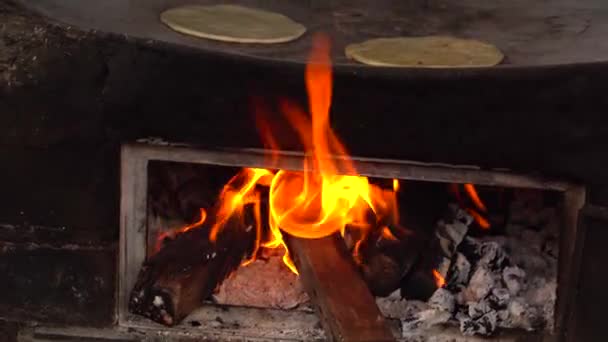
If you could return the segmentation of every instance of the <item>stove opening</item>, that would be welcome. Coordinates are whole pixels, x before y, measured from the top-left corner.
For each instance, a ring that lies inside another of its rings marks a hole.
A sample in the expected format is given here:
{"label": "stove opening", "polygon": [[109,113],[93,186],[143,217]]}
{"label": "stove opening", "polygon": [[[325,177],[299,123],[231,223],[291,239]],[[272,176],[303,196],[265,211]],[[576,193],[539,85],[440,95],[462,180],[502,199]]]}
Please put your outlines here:
{"label": "stove opening", "polygon": [[[269,329],[258,333],[266,337],[273,324],[287,324],[293,330],[283,330],[281,337],[324,338],[327,332],[319,328],[319,319],[313,309],[319,307],[318,286],[309,282],[330,282],[353,275],[344,268],[351,267],[356,277],[336,286],[345,294],[342,305],[349,305],[349,291],[356,281],[364,284],[385,324],[397,337],[413,337],[441,332],[448,338],[471,336],[496,336],[515,331],[551,334],[555,331],[558,305],[561,232],[565,229],[564,216],[568,205],[558,183],[544,182],[548,189],[441,181],[435,182],[377,176],[393,167],[379,167],[377,161],[363,161],[356,167],[371,177],[352,176],[365,181],[370,200],[361,195],[352,203],[341,197],[332,204],[346,207],[335,217],[321,213],[326,200],[320,193],[305,205],[316,214],[295,216],[306,224],[323,228],[323,223],[332,220],[332,229],[314,236],[284,230],[276,222],[297,209],[297,194],[289,198],[293,203],[279,208],[283,214],[272,213],[281,204],[273,203],[280,172],[289,168],[252,168],[236,166],[242,163],[256,165],[268,162],[263,154],[214,152],[205,156],[204,151],[179,147],[131,146],[128,150],[143,150],[148,162],[142,164],[129,157],[130,164],[139,164],[146,177],[137,177],[144,206],[135,210],[140,216],[139,240],[143,247],[136,253],[137,245],[125,245],[132,261],[139,257],[139,264],[131,262],[126,276],[129,285],[123,288],[124,314],[141,324],[156,322],[175,329],[198,330],[211,327],[236,329],[251,316],[264,316]],[[528,185],[537,181],[512,175],[508,183]],[[318,276],[313,269],[323,263],[333,274]],[[189,162],[156,159],[168,155],[193,160]],[[288,171],[303,179],[316,176],[302,171]],[[470,170],[448,170],[446,174],[476,173]],[[349,183],[339,190],[350,194]],[[336,253],[317,252],[328,247]],[[302,157],[282,158],[286,163]],[[426,174],[438,178],[431,168]],[[208,162],[209,156],[215,156],[216,162]]]}

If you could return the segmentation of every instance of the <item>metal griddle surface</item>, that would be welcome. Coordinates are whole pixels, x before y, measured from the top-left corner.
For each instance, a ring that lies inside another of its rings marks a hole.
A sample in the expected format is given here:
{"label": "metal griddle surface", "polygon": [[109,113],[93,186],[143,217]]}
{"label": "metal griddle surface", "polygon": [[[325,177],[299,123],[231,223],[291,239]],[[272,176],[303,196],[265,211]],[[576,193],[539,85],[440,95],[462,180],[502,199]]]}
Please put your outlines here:
{"label": "metal griddle surface", "polygon": [[159,15],[164,9],[183,4],[217,4],[223,1],[200,0],[19,0],[27,6],[53,19],[74,26],[198,49],[204,53],[225,54],[262,60],[304,63],[311,44],[311,32],[324,31],[333,38],[333,60],[337,67],[358,64],[344,57],[344,46],[370,38],[386,36],[414,36],[439,34],[480,39],[495,44],[505,53],[506,59],[500,67],[575,64],[608,61],[608,0],[401,0],[349,1],[297,0],[238,0],[229,2],[283,13],[308,27],[308,33],[296,41],[280,44],[269,45],[224,43],[182,35],[169,29],[159,21]]}

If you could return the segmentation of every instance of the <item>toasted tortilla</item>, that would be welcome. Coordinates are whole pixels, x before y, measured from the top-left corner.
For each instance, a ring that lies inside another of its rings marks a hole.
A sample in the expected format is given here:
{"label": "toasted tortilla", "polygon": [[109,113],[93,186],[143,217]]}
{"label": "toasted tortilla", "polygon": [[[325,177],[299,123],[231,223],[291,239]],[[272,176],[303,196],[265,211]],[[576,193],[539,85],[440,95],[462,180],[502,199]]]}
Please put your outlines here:
{"label": "toasted tortilla", "polygon": [[234,5],[216,5],[212,6],[188,5],[165,10],[160,16],[161,21],[172,29],[181,33],[198,37],[228,42],[245,43],[281,43],[294,40],[301,36],[307,30],[304,26],[281,14]]}
{"label": "toasted tortilla", "polygon": [[426,37],[402,37],[373,39],[360,43],[347,45],[345,52],[347,57],[365,64],[377,66],[406,67],[442,68],[461,67],[483,67],[494,66],[500,63],[504,57],[503,53],[493,45],[476,40],[455,38],[446,36],[428,36]]}

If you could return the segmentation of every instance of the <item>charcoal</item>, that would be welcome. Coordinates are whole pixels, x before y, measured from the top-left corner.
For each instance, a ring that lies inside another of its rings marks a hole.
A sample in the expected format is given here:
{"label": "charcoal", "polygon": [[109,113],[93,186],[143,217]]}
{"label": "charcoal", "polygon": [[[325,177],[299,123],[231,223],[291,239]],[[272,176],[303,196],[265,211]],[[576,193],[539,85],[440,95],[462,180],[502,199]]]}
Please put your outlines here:
{"label": "charcoal", "polygon": [[454,296],[451,292],[446,289],[442,288],[438,288],[430,298],[428,301],[429,306],[434,309],[442,311],[451,312],[455,311],[455,305],[456,305]]}
{"label": "charcoal", "polygon": [[468,316],[473,319],[477,319],[489,313],[493,310],[488,300],[483,300],[479,302],[473,302],[469,303],[468,308]]}
{"label": "charcoal", "polygon": [[486,266],[493,270],[497,270],[501,269],[508,264],[509,260],[507,253],[503,247],[499,243],[495,241],[485,241],[479,245],[478,253],[481,257],[478,264]]}
{"label": "charcoal", "polygon": [[481,243],[478,239],[468,236],[463,239],[463,240],[459,246],[458,251],[464,255],[471,264],[476,263],[480,258],[479,252]]}
{"label": "charcoal", "polygon": [[460,290],[460,288],[465,287],[469,280],[471,269],[471,265],[467,258],[461,253],[457,253],[456,256],[452,262],[450,271],[448,273],[448,288],[451,290]]}
{"label": "charcoal", "polygon": [[491,306],[496,309],[502,309],[506,308],[510,300],[511,296],[509,290],[504,288],[494,288],[488,298],[489,301]]}
{"label": "charcoal", "polygon": [[473,217],[464,210],[461,209],[459,205],[452,203],[447,206],[448,207],[454,219],[462,223],[467,226],[471,225],[473,221]]}
{"label": "charcoal", "polygon": [[505,284],[511,295],[515,296],[519,294],[523,287],[525,283],[525,278],[526,274],[524,270],[516,266],[512,267],[506,267],[503,271],[502,275],[503,277],[503,281]]}
{"label": "charcoal", "polygon": [[496,285],[498,282],[498,278],[490,269],[483,265],[481,265],[475,270],[467,287],[464,291],[466,294],[467,301],[477,302],[486,297]]}
{"label": "charcoal", "polygon": [[464,315],[459,316],[460,330],[464,336],[469,336],[477,335],[484,336],[490,336],[496,329],[498,325],[498,315],[496,311],[491,311],[476,319],[472,319],[471,317]]}
{"label": "charcoal", "polygon": [[455,252],[458,246],[462,241],[468,231],[468,226],[463,223],[459,221],[455,221],[451,223],[447,223],[440,221],[437,226],[436,235],[439,241],[442,251],[445,256],[451,257]]}
{"label": "charcoal", "polygon": [[376,302],[377,306],[385,317],[395,318],[399,318],[403,317],[408,310],[414,310],[419,311],[415,306],[415,301],[408,301],[403,298],[400,293],[400,290],[396,290],[387,297],[377,297]]}

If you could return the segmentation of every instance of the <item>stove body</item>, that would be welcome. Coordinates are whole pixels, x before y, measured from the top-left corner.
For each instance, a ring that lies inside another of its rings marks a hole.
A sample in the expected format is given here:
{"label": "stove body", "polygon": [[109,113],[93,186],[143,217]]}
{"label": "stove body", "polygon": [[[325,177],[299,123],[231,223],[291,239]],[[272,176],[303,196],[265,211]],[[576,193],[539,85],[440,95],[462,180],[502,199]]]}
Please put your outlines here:
{"label": "stove body", "polygon": [[[207,53],[191,48],[180,48],[163,43],[54,26],[17,5],[0,5],[0,14],[10,20],[9,30],[0,31],[15,58],[11,60],[12,69],[0,69],[3,81],[0,92],[0,108],[7,113],[0,142],[4,158],[0,181],[8,199],[0,209],[0,238],[2,249],[0,284],[5,295],[0,297],[0,316],[7,321],[1,327],[7,335],[45,338],[57,333],[52,330],[36,330],[13,322],[39,322],[44,326],[66,326],[91,327],[125,337],[116,331],[118,255],[120,216],[120,147],[141,138],[155,137],[163,141],[177,141],[207,149],[235,149],[264,148],[257,134],[251,108],[252,96],[271,102],[285,96],[306,104],[303,82],[303,65]],[[571,193],[583,207],[579,213],[574,206],[570,219],[578,224],[576,236],[569,241],[571,268],[564,276],[570,279],[567,315],[558,333],[567,341],[594,341],[605,332],[601,314],[608,303],[602,266],[608,255],[603,245],[608,241],[608,181],[605,176],[608,165],[608,126],[605,87],[608,82],[608,64],[601,62],[579,64],[511,67],[477,70],[394,71],[339,65],[335,71],[331,124],[352,155],[369,158],[476,166],[485,171],[509,169],[517,173],[541,175],[586,188],[587,192]],[[280,129],[286,150],[298,151],[302,148],[288,129]],[[37,30],[23,37],[16,31],[36,26]]]}

